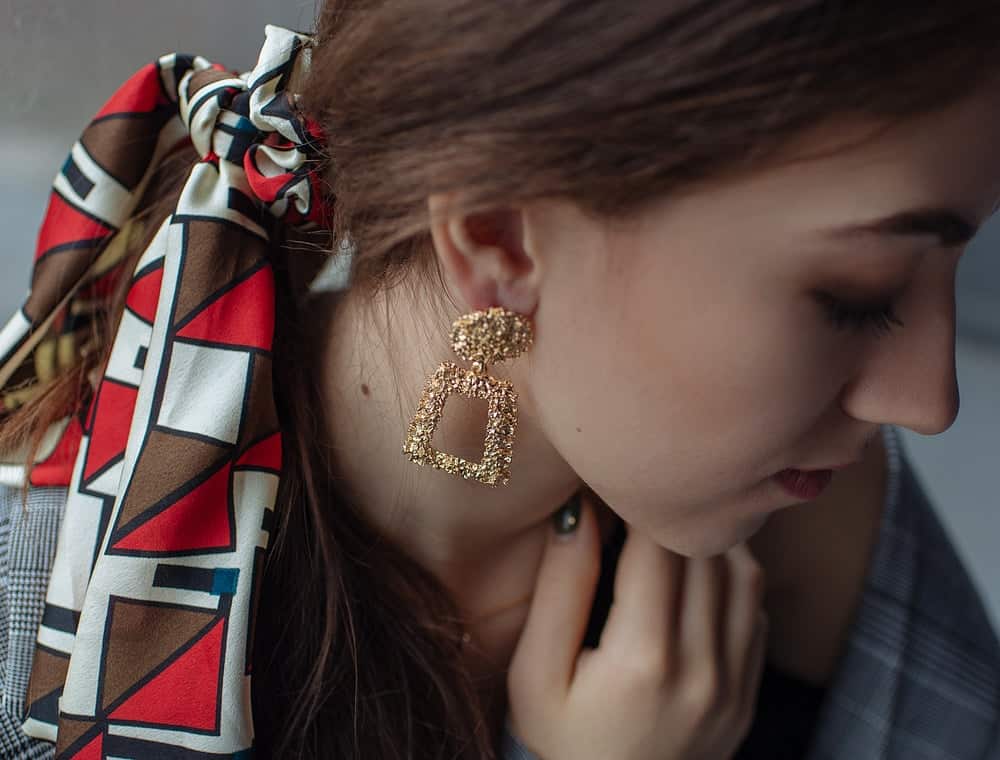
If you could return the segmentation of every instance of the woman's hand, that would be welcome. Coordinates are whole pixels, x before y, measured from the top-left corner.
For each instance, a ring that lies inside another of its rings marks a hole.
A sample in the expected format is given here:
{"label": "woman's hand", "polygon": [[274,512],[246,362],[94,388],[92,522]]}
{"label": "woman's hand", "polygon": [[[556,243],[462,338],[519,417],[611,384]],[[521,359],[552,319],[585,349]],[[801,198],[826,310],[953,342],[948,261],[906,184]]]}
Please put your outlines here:
{"label": "woman's hand", "polygon": [[542,760],[718,760],[733,756],[752,724],[765,651],[767,619],[761,608],[764,573],[744,544],[709,559],[690,559],[664,549],[636,530],[630,529],[617,566],[613,603],[597,649],[581,649],[600,572],[600,542],[594,506],[584,494],[577,528],[565,537],[552,535],[546,548],[526,624],[513,656],[508,675],[511,731]]}

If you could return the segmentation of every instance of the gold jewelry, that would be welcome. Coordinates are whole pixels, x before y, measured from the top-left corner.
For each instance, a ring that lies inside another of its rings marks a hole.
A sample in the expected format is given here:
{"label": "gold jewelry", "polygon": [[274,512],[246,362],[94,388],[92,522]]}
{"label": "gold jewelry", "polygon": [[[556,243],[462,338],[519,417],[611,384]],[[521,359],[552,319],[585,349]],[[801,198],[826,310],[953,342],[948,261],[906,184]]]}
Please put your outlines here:
{"label": "gold jewelry", "polygon": [[[458,356],[473,363],[470,370],[447,361],[442,362],[426,382],[417,410],[409,426],[402,452],[417,465],[426,465],[492,486],[505,485],[509,482],[512,448],[517,419],[516,394],[510,381],[495,378],[486,374],[488,365],[518,356],[533,343],[533,329],[529,318],[500,307],[491,307],[484,311],[477,311],[460,317],[453,323],[451,337],[453,349]],[[431,440],[442,416],[446,398],[455,393],[488,401],[489,407],[483,459],[479,462],[471,462],[460,457],[436,450],[431,445]]]}

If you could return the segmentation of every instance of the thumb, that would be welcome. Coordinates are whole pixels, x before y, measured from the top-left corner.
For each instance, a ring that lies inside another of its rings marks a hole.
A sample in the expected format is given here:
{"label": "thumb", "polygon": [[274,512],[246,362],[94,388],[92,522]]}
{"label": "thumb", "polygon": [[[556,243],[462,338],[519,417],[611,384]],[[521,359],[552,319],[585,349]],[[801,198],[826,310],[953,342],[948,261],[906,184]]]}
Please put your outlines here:
{"label": "thumb", "polygon": [[[563,698],[568,690],[586,631],[600,573],[600,537],[593,503],[579,493],[555,514],[540,566],[533,597],[522,633],[515,648],[508,673],[508,688],[512,703],[517,702],[522,709],[538,700],[546,704],[552,696]],[[560,522],[564,528],[572,528],[561,534],[555,528]],[[573,514],[579,511],[573,528]]]}

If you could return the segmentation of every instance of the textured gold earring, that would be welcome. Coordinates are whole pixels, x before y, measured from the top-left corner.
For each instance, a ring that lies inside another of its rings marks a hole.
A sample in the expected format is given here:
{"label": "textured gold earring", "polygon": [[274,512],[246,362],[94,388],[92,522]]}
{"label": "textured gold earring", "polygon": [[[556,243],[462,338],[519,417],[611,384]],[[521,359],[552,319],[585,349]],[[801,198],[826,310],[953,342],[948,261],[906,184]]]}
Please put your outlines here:
{"label": "textured gold earring", "polygon": [[[505,485],[509,482],[512,447],[517,420],[517,395],[509,381],[492,377],[487,374],[488,365],[516,357],[528,348],[533,340],[533,329],[529,318],[501,307],[493,307],[462,316],[453,323],[451,339],[453,349],[458,356],[472,363],[471,370],[447,361],[442,362],[426,382],[417,410],[409,426],[402,452],[417,465],[428,465],[467,479],[474,479],[491,486]],[[441,418],[446,400],[452,393],[487,400],[489,406],[483,460],[474,462],[434,449],[431,440]]]}

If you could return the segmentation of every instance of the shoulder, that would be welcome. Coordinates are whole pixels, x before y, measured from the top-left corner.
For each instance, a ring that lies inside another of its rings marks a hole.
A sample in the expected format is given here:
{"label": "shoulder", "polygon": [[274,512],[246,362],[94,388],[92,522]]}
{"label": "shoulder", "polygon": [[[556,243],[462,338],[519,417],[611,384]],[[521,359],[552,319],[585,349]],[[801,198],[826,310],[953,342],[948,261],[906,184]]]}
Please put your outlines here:
{"label": "shoulder", "polygon": [[897,433],[890,429],[885,432],[890,473],[880,534],[852,631],[824,707],[813,757],[842,758],[869,756],[915,760],[947,757],[956,760],[984,760],[992,756],[1000,720],[1000,644],[992,619],[966,566],[904,454]]}

